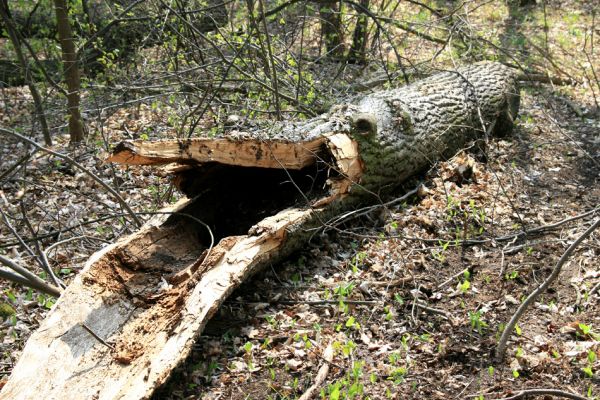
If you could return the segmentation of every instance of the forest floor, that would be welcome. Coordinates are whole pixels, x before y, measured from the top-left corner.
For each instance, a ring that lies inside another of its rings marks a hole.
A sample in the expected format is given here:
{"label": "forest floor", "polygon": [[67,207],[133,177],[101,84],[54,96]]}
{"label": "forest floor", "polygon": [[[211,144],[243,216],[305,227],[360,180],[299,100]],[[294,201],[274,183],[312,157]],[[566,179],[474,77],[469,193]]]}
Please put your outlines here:
{"label": "forest floor", "polygon": [[[582,104],[579,117],[570,100],[544,85],[523,88],[520,115],[513,135],[489,140],[486,163],[479,154],[466,150],[405,185],[404,192],[422,184],[419,194],[392,208],[375,207],[366,215],[315,236],[307,248],[280,265],[274,265],[242,285],[229,299],[205,329],[190,357],[155,398],[256,399],[297,398],[310,386],[323,363],[322,352],[330,344],[335,351],[322,392],[328,398],[501,398],[526,388],[558,388],[587,396],[600,396],[598,352],[600,348],[600,263],[600,240],[597,233],[581,245],[564,266],[559,279],[522,318],[508,348],[506,360],[499,364],[492,359],[499,334],[523,298],[542,282],[568,246],[596,217],[590,215],[547,229],[543,233],[456,247],[455,241],[480,236],[495,238],[577,217],[599,206],[600,117]],[[63,278],[68,280],[101,243],[91,237],[113,240],[128,231],[128,225],[120,218],[80,224],[84,214],[90,222],[105,207],[117,207],[86,176],[39,153],[28,164],[29,203],[24,204],[35,230],[44,229],[48,215],[57,215],[63,229],[71,228],[82,237],[78,244],[65,244],[49,254]],[[2,373],[8,375],[27,338],[52,304],[51,298],[3,282]],[[131,202],[166,203],[173,200],[165,189],[164,178],[147,169],[114,170],[94,154],[81,153],[78,158],[106,180],[116,175]],[[3,186],[0,198],[10,211],[19,206],[7,199],[21,199],[23,182],[17,180]],[[23,151],[17,142],[2,146],[2,158],[12,164]],[[31,265],[31,259],[10,247],[10,233],[2,230],[2,244],[11,256]],[[43,248],[60,239],[65,231],[38,240]]]}
{"label": "forest floor", "polygon": [[551,228],[540,235],[506,241],[495,240],[468,246],[453,246],[455,239],[467,239],[484,231],[495,239],[515,232],[517,226],[541,227],[597,209],[600,197],[599,138],[600,118],[579,118],[565,101],[542,86],[523,91],[521,116],[514,135],[489,142],[487,163],[478,162],[468,151],[433,167],[422,179],[426,191],[392,209],[375,208],[371,214],[314,238],[307,249],[281,265],[276,265],[242,285],[207,326],[188,362],[156,398],[184,398],[201,394],[206,399],[297,398],[310,386],[324,361],[321,354],[329,344],[334,347],[334,357],[321,393],[328,398],[503,398],[527,388],[558,388],[592,398],[600,396],[599,362],[596,355],[600,349],[600,238],[597,233],[580,247],[564,266],[559,279],[520,320],[503,363],[495,363],[493,357],[501,330],[523,299],[545,279],[567,247],[595,218],[591,215]]}
{"label": "forest floor", "polygon": [[[234,292],[204,330],[186,363],[177,369],[168,383],[156,393],[155,399],[296,399],[307,390],[324,364],[330,367],[317,399],[450,398],[501,399],[531,388],[552,388],[600,399],[600,232],[582,243],[564,265],[559,278],[520,319],[503,362],[494,362],[494,354],[500,333],[523,299],[543,282],[568,246],[597,218],[600,204],[600,114],[589,86],[559,87],[529,82],[522,90],[520,115],[511,136],[490,139],[484,155],[467,149],[451,159],[438,164],[397,191],[397,197],[422,184],[418,194],[392,207],[374,207],[370,212],[315,235],[303,251],[253,277]],[[47,254],[64,281],[74,278],[92,252],[134,230],[119,210],[118,204],[83,173],[38,151],[7,179],[0,179],[0,205],[9,220],[35,246],[45,248],[69,236],[78,240],[61,244]],[[144,105],[115,111],[102,125],[89,124],[99,142],[75,150],[67,149],[67,136],[57,136],[56,149],[73,152],[76,159],[102,178],[113,183],[138,211],[151,210],[171,204],[178,197],[162,172],[146,168],[118,169],[104,162],[97,148],[123,139],[125,135],[165,121],[163,113]],[[25,343],[52,306],[53,298],[1,281],[0,315],[4,320],[0,328],[0,375],[6,380]],[[0,92],[0,125],[16,126],[29,117],[31,98],[26,88],[10,88]],[[21,250],[5,223],[0,225],[0,252],[26,265],[36,265],[32,256]],[[29,151],[23,144],[3,137],[0,146],[0,175]],[[476,237],[487,238],[479,243],[457,246],[455,242]],[[323,354],[329,346],[333,349],[333,360],[325,362]],[[517,233],[540,227],[547,228],[525,236]]]}

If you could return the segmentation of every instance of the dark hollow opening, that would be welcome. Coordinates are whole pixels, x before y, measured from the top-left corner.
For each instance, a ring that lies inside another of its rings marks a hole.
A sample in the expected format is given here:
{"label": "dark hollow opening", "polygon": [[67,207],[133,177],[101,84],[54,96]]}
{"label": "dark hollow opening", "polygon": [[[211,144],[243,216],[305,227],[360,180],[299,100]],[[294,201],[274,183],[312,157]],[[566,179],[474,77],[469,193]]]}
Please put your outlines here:
{"label": "dark hollow opening", "polygon": [[[314,201],[327,195],[326,180],[335,173],[328,162],[320,161],[300,170],[290,170],[232,166],[214,163],[204,165],[182,172],[179,178],[179,188],[190,198],[194,200],[180,212],[191,215],[209,225],[215,238],[215,245],[222,237],[247,234],[250,228],[263,219],[289,207],[307,207]],[[169,218],[167,224],[180,224],[193,231],[204,247],[210,244],[210,237],[205,227],[192,219],[183,215],[175,215]]]}

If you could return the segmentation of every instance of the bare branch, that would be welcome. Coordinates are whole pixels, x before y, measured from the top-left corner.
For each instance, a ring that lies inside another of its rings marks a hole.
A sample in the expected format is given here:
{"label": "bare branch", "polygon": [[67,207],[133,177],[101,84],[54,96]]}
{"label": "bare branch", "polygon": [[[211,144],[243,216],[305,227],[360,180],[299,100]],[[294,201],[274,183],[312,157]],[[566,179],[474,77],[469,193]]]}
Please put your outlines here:
{"label": "bare branch", "polygon": [[506,326],[499,341],[496,351],[496,358],[499,363],[504,357],[508,340],[511,335],[513,330],[519,319],[526,310],[537,298],[541,294],[556,280],[560,273],[563,265],[568,259],[581,242],[591,235],[594,230],[600,226],[600,217],[582,234],[573,242],[561,257],[548,277],[540,286],[531,293],[519,307]]}

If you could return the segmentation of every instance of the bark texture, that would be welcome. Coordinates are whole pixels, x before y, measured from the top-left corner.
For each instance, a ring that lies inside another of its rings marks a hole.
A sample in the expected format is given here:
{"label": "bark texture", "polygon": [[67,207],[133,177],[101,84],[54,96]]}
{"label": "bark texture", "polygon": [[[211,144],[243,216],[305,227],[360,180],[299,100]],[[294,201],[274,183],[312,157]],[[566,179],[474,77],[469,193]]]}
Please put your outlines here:
{"label": "bark texture", "polygon": [[338,0],[328,0],[319,2],[319,12],[321,20],[321,35],[328,56],[335,58],[342,58],[345,51],[343,36],[342,18],[341,9],[341,2]]}
{"label": "bark texture", "polygon": [[80,75],[75,45],[70,22],[68,5],[66,0],[54,0],[58,34],[62,52],[65,80],[67,87],[67,97],[69,118],[68,122],[69,132],[71,143],[81,142],[84,137],[83,126],[83,122],[80,111]]}
{"label": "bark texture", "polygon": [[[157,145],[134,141],[117,146],[111,160],[125,164],[170,164],[177,184],[192,200],[183,200],[171,210],[180,214],[155,216],[141,230],[92,256],[84,269],[70,285],[30,340],[0,395],[1,399],[60,399],[67,398],[132,399],[146,398],[167,379],[172,369],[186,357],[206,323],[231,292],[253,273],[302,247],[318,227],[331,216],[361,204],[379,202],[378,194],[437,160],[450,155],[481,134],[509,128],[518,108],[518,94],[513,74],[500,64],[484,63],[437,75],[407,87],[369,95],[355,105],[338,106],[319,118],[297,124],[277,125],[261,131],[247,132],[231,131],[218,138],[205,138],[184,142],[166,141]],[[104,344],[88,333],[83,324],[103,340]]]}
{"label": "bark texture", "polygon": [[519,106],[519,94],[513,71],[499,63],[481,63],[454,71],[438,74],[400,89],[376,93],[366,97],[358,103],[357,110],[366,117],[355,117],[355,131],[363,124],[362,134],[353,134],[360,147],[360,156],[365,164],[365,170],[360,184],[371,191],[402,181],[435,161],[452,156],[468,142],[487,133],[500,135],[510,131]]}

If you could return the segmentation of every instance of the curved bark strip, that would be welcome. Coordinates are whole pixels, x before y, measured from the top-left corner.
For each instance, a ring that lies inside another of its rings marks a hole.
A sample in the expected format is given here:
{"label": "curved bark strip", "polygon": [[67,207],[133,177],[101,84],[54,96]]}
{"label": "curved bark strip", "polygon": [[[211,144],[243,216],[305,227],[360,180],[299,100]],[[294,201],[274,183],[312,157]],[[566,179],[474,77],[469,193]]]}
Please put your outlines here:
{"label": "curved bark strip", "polygon": [[[331,112],[313,120],[252,133],[230,132],[222,137],[195,139],[189,142],[166,141],[158,143],[130,142],[117,146],[110,160],[125,164],[171,165],[177,186],[189,196],[171,209],[179,214],[155,216],[137,232],[93,255],[31,338],[0,395],[1,399],[66,398],[122,399],[148,398],[168,377],[173,368],[184,360],[210,317],[238,285],[261,268],[299,249],[325,220],[333,214],[366,203],[378,202],[378,194],[441,158],[449,156],[477,136],[510,124],[518,108],[518,94],[513,74],[500,64],[484,63],[437,75],[401,89],[371,94],[357,104],[335,107]],[[211,250],[208,232],[198,219],[209,225],[217,243]],[[94,338],[86,328],[103,340]]]}

